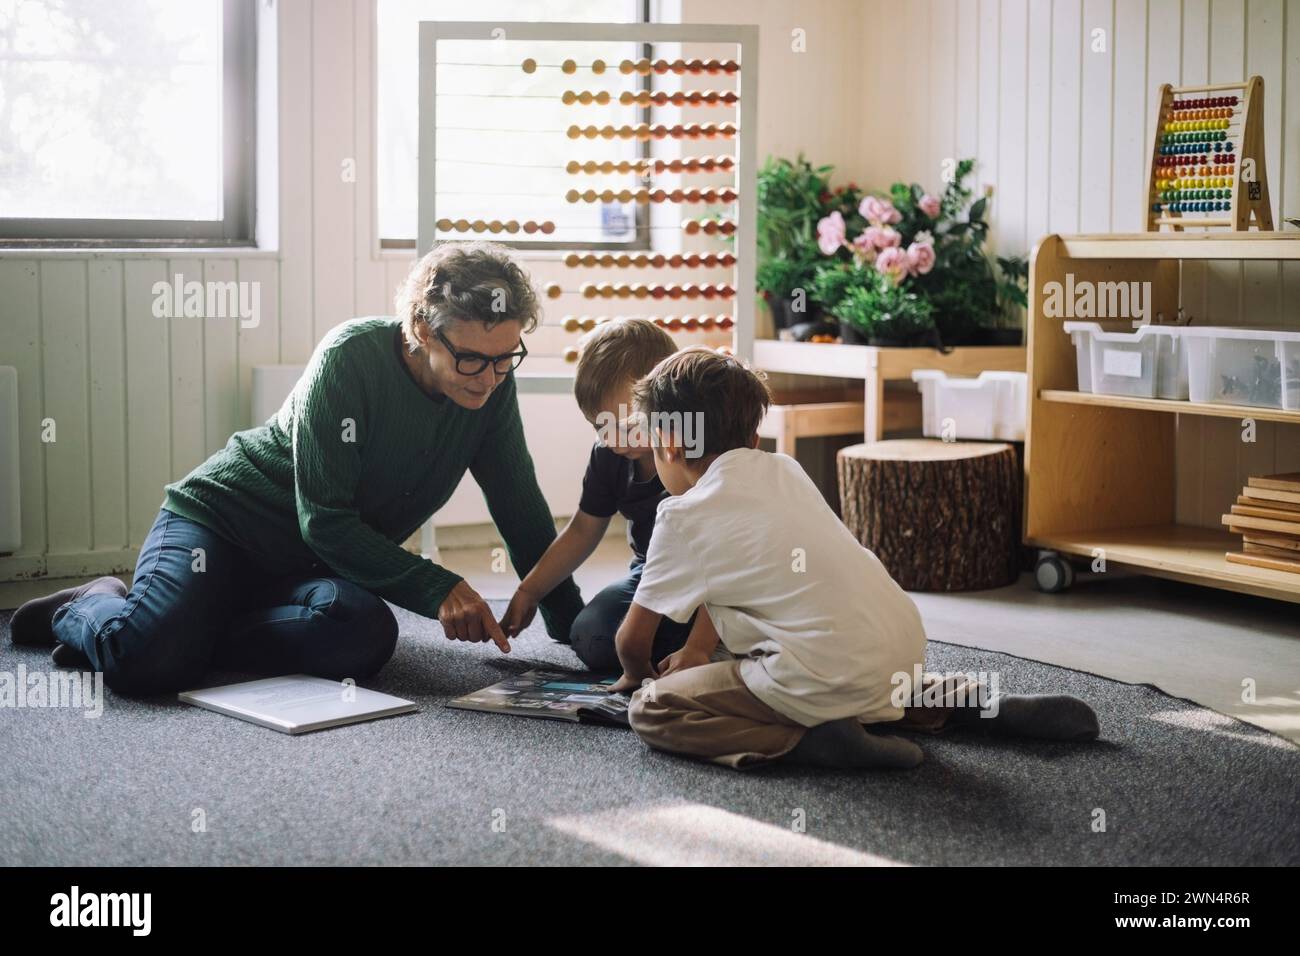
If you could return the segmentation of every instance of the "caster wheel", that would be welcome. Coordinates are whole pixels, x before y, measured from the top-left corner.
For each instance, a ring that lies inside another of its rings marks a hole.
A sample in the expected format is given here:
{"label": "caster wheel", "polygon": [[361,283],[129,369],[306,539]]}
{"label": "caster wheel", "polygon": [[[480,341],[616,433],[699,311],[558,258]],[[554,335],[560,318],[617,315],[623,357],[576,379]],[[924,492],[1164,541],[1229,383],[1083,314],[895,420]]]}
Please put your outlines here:
{"label": "caster wheel", "polygon": [[1035,582],[1039,590],[1048,593],[1060,593],[1069,588],[1074,582],[1074,572],[1072,566],[1060,556],[1055,554],[1041,556],[1035,566]]}

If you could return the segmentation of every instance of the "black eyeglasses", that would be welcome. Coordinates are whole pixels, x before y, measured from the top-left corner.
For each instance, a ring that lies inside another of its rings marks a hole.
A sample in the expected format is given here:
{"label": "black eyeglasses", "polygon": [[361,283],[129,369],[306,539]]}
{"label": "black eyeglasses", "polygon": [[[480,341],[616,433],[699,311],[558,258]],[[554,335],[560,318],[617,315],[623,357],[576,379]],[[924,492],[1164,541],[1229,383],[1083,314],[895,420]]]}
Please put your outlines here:
{"label": "black eyeglasses", "polygon": [[528,353],[521,341],[519,351],[493,356],[488,356],[472,351],[459,351],[445,336],[441,330],[435,330],[434,334],[455,359],[455,366],[458,373],[467,376],[480,375],[490,364],[498,375],[504,375],[518,367]]}

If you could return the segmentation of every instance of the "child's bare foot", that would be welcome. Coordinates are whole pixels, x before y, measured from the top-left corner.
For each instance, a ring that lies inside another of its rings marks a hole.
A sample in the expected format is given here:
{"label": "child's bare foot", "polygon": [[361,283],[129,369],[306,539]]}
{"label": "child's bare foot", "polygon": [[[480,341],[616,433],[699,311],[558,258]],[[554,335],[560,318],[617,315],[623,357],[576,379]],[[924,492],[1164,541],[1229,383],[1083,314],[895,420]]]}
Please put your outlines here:
{"label": "child's bare foot", "polygon": [[856,718],[844,718],[810,728],[793,750],[781,759],[794,764],[845,769],[905,769],[915,767],[923,761],[923,753],[915,744],[895,736],[878,736],[868,733]]}

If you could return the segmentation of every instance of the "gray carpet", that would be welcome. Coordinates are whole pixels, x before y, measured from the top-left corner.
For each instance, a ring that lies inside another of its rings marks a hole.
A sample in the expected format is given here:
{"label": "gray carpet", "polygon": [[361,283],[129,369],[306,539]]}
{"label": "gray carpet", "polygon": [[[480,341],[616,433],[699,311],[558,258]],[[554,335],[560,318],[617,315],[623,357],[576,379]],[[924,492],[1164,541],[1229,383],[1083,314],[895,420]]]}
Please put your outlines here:
{"label": "gray carpet", "polygon": [[[745,774],[649,751],[628,731],[449,710],[442,703],[535,662],[576,666],[576,658],[533,628],[508,659],[487,648],[446,642],[433,622],[400,612],[403,636],[394,659],[369,686],[418,701],[420,713],[293,738],[169,700],[135,701],[108,695],[103,717],[90,721],[74,710],[0,710],[0,864],[593,864],[670,863],[728,865],[759,863],[1235,865],[1300,863],[1300,822],[1295,813],[1300,750],[1279,737],[1155,691],[994,653],[932,642],[929,669],[999,672],[1003,690],[1075,693],[1098,711],[1104,739],[1086,746],[1001,740],[976,734],[919,740],[928,757],[921,769],[900,773],[841,773],[772,768]],[[0,612],[0,672],[49,667],[46,653],[11,646],[5,612]],[[193,833],[201,812],[207,830]]]}

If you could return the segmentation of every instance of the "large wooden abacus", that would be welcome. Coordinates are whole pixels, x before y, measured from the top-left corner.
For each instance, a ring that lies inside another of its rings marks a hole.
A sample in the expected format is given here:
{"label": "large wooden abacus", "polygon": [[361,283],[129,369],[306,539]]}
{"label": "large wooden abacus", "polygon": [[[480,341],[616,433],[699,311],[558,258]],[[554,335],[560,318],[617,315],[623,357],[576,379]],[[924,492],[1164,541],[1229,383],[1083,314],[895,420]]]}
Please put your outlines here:
{"label": "large wooden abacus", "polygon": [[1245,82],[1185,87],[1162,85],[1147,197],[1147,231],[1159,231],[1163,225],[1179,231],[1188,227],[1273,230],[1273,224],[1265,165],[1263,125],[1263,80],[1257,75]]}
{"label": "large wooden abacus", "polygon": [[[570,362],[576,358],[577,337],[602,322],[623,316],[643,316],[669,330],[715,344],[727,343],[740,357],[751,358],[754,334],[756,65],[758,29],[748,26],[665,24],[423,22],[420,26],[419,190],[418,253],[425,254],[435,242],[482,238],[504,239],[524,248],[575,249],[561,259],[567,281],[545,283],[547,303],[571,308],[568,315],[546,317],[542,340],[569,342],[548,352]],[[551,129],[527,129],[505,155],[485,151],[483,167],[510,165],[499,160],[536,154],[536,137],[544,134],[565,145],[565,160],[536,181],[557,183],[554,196],[575,218],[543,217],[525,206],[510,208],[510,172],[504,172],[499,190],[487,188],[471,210],[463,192],[443,191],[439,157],[439,97],[488,95],[454,87],[456,73],[439,67],[463,65],[467,49],[473,62],[511,71],[509,90],[490,95],[531,97]],[[635,204],[637,244],[620,247],[589,241],[578,222],[596,204]],[[529,391],[561,391],[571,387],[571,368],[563,375],[551,364],[552,374],[527,374]],[[654,77],[695,77],[710,87],[732,85],[735,89],[650,90]],[[672,270],[649,281],[620,281],[609,269]],[[676,55],[683,44],[705,44],[725,56],[698,60]],[[674,155],[677,145],[693,141],[713,155]],[[596,303],[616,315],[574,315]],[[626,155],[635,143],[645,143],[641,156]],[[688,120],[682,110],[700,110],[701,118]],[[671,206],[681,207],[680,215],[665,214]],[[602,114],[600,123],[589,121],[593,111]],[[442,60],[440,45],[453,53]],[[671,155],[645,155],[655,149]]]}

